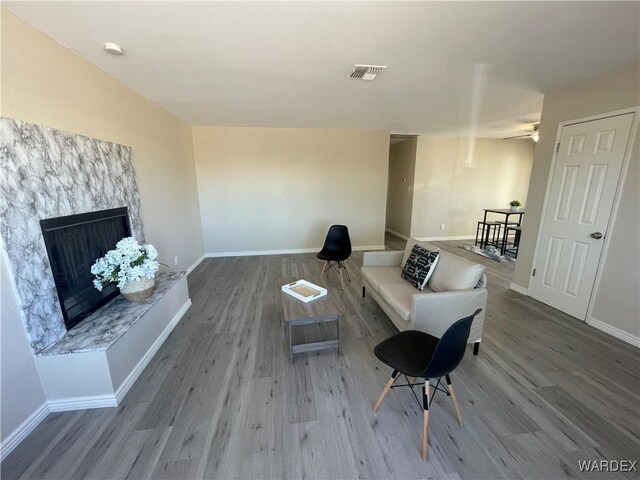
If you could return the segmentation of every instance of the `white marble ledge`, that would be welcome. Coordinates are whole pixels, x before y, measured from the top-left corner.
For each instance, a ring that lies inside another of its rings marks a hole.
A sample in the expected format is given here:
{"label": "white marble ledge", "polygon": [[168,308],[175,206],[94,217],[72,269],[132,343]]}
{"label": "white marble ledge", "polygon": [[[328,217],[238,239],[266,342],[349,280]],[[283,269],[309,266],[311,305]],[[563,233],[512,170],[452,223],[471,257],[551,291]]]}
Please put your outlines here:
{"label": "white marble ledge", "polygon": [[123,335],[174,285],[184,276],[186,272],[161,272],[156,275],[156,283],[154,291],[150,298],[141,302],[130,302],[120,295],[92,314],[78,325],[66,333],[61,339],[38,352],[35,356],[42,356],[101,351],[106,350],[110,347]]}

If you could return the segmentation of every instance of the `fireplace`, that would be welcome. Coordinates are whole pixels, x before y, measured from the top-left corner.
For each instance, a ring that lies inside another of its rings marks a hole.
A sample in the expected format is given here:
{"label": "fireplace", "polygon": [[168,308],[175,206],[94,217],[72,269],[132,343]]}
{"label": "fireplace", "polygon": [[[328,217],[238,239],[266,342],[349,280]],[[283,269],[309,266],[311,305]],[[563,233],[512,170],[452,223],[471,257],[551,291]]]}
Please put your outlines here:
{"label": "fireplace", "polygon": [[118,241],[125,237],[132,236],[127,207],[118,208],[41,220],[40,224],[64,320],[65,328],[69,330],[78,324],[93,312],[120,293],[115,284],[106,285],[101,292],[94,288],[92,275],[90,269],[97,259],[105,255],[107,251],[114,249]]}

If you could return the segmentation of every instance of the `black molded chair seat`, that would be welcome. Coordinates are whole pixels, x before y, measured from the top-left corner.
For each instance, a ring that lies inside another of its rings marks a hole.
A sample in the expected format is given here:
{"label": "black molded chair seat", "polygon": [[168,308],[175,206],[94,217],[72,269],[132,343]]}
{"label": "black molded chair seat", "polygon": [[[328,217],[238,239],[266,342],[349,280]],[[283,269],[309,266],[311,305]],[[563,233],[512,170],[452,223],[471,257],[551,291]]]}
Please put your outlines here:
{"label": "black molded chair seat", "polygon": [[344,225],[332,225],[327,233],[323,247],[317,255],[318,258],[327,261],[335,261],[333,262],[343,261],[349,258],[352,252],[352,248],[349,234],[348,227]]}
{"label": "black molded chair seat", "polygon": [[[440,339],[424,332],[413,330],[403,331],[379,343],[374,349],[375,356],[393,369],[391,376],[373,408],[375,414],[390,390],[397,387],[410,387],[413,392],[413,387],[420,384],[410,382],[408,377],[419,377],[425,379],[422,389],[423,429],[422,458],[426,460],[428,455],[429,407],[433,397],[430,392],[430,379],[438,379],[433,391],[442,391],[451,397],[459,423],[463,425],[462,415],[452,385],[450,374],[460,363],[464,355],[473,319],[483,310],[477,309],[473,314],[457,321],[446,330]],[[393,386],[400,374],[405,374],[406,384]],[[440,386],[442,377],[446,377],[446,385]]]}
{"label": "black molded chair seat", "polygon": [[378,344],[374,349],[374,353],[376,357],[387,365],[403,374],[413,377],[417,377],[421,376],[431,359],[439,341],[438,338],[425,332],[413,330],[407,330],[393,336]]}
{"label": "black molded chair seat", "polygon": [[348,228],[344,225],[332,225],[327,233],[323,247],[319,253],[317,253],[317,258],[325,261],[322,271],[323,275],[329,268],[333,268],[340,273],[342,286],[344,287],[342,272],[344,269],[347,273],[347,277],[349,278],[348,270],[343,266],[343,262],[349,258],[352,252],[352,248]]}
{"label": "black molded chair seat", "polygon": [[327,261],[342,261],[347,260],[350,256],[350,252],[345,254],[345,251],[336,250],[332,250],[327,248],[323,248],[320,252],[317,253],[317,258]]}

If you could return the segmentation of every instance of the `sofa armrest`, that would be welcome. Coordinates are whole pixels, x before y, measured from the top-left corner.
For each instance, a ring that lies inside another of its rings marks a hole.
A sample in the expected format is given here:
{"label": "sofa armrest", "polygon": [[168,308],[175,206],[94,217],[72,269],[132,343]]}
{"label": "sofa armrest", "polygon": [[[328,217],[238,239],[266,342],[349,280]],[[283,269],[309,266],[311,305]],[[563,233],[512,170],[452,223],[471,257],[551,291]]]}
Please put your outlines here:
{"label": "sofa armrest", "polygon": [[484,287],[461,291],[437,292],[420,293],[413,295],[412,303],[411,322],[416,330],[423,331],[440,338],[450,326],[458,320],[473,314],[476,309],[481,308],[482,312],[474,319],[469,338],[470,344],[481,339],[487,300],[487,291]]}
{"label": "sofa armrest", "polygon": [[363,266],[394,267],[400,267],[404,252],[400,251],[374,251],[370,252],[365,252],[363,258]]}

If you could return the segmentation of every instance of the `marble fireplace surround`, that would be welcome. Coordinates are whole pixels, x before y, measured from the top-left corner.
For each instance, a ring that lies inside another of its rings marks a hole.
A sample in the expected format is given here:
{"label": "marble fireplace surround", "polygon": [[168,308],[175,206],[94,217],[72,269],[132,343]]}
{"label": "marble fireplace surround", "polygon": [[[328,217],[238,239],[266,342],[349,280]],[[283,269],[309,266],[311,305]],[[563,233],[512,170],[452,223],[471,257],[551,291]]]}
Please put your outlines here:
{"label": "marble fireplace surround", "polygon": [[0,232],[15,285],[24,325],[47,402],[46,411],[60,411],[117,406],[190,306],[186,272],[159,272],[156,277],[156,287],[151,297],[143,302],[129,302],[120,296],[112,300],[67,332],[60,307],[39,221],[44,219],[119,207],[128,207],[132,234],[140,241],[144,241],[138,189],[133,165],[131,148],[16,120],[0,118]]}
{"label": "marble fireplace surround", "polygon": [[8,256],[29,343],[34,353],[38,353],[67,334],[39,222],[43,219],[126,206],[129,210],[132,234],[140,241],[144,241],[139,194],[130,147],[3,117],[0,121],[0,192],[0,232]]}

